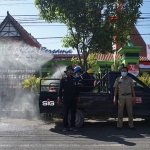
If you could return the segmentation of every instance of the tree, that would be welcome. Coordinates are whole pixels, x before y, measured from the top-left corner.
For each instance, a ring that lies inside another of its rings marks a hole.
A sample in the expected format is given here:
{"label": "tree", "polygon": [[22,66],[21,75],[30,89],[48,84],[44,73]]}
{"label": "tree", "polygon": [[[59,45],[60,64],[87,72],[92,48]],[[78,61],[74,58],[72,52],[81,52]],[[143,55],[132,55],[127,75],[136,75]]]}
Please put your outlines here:
{"label": "tree", "polygon": [[114,62],[113,66],[112,64],[112,70],[115,71],[121,71],[121,70],[123,66],[123,64],[121,58],[119,58],[115,61],[117,62]]}
{"label": "tree", "polygon": [[30,119],[31,119],[32,115],[30,113],[32,112],[30,112],[31,110],[36,112],[36,114],[38,114],[37,111],[38,109],[35,109],[35,105],[38,108],[38,101],[39,97],[38,93],[40,92],[40,82],[41,78],[38,78],[34,76],[36,75],[31,75],[30,77],[25,79],[21,84],[23,89],[25,89],[26,93],[25,91],[25,95],[27,100],[23,102],[22,107],[25,112],[26,117]]}
{"label": "tree", "polygon": [[[121,46],[125,44],[128,36],[136,23],[140,15],[139,9],[143,2],[143,0],[124,0],[120,1],[114,0],[35,0],[35,6],[39,9],[40,13],[40,17],[49,22],[53,22],[56,21],[62,23],[66,25],[68,29],[68,33],[64,39],[62,40],[65,47],[71,47],[74,49],[76,49],[79,57],[80,63],[82,58],[84,59],[84,64],[85,70],[87,67],[87,63],[86,59],[90,53],[101,53],[106,54],[104,53],[112,52],[112,43],[117,42]],[[117,6],[121,4],[122,8]],[[117,38],[114,40],[114,36]]]}
{"label": "tree", "polygon": [[[87,58],[87,66],[88,68],[92,68],[96,66],[97,62],[96,54],[94,53],[90,53]],[[74,57],[73,56],[71,60],[74,65],[79,64],[80,64],[80,62],[79,58]],[[84,61],[82,58],[81,61],[81,67],[84,63]]]}

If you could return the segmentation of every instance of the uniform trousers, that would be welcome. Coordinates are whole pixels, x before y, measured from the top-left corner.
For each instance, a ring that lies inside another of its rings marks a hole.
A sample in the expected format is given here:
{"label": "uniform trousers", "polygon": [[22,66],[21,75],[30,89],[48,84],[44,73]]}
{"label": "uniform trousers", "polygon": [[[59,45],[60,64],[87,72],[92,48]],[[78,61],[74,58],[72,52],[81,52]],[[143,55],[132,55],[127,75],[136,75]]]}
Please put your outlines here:
{"label": "uniform trousers", "polygon": [[68,128],[68,116],[70,110],[71,116],[71,121],[70,119],[71,125],[71,127],[75,127],[76,112],[77,106],[77,100],[75,99],[65,99],[63,102],[63,107],[64,105],[63,110],[64,108],[63,113],[63,126],[64,128]]}
{"label": "uniform trousers", "polygon": [[123,124],[123,118],[124,106],[126,105],[128,116],[128,123],[130,128],[134,127],[133,126],[133,120],[132,107],[133,109],[132,99],[133,99],[131,94],[129,95],[124,96],[126,95],[119,95],[118,106],[118,118],[117,127],[118,127],[122,128]]}

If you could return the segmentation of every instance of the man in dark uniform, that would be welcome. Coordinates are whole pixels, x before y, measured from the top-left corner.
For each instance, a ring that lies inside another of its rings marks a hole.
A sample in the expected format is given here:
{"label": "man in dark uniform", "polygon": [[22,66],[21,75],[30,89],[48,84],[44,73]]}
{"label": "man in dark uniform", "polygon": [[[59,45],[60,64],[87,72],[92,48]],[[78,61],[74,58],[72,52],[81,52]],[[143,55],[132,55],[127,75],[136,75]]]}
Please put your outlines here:
{"label": "man in dark uniform", "polygon": [[121,72],[121,76],[117,78],[114,84],[114,89],[115,87],[114,94],[114,99],[113,101],[116,105],[116,100],[117,92],[119,96],[118,103],[118,117],[117,128],[118,130],[122,129],[123,125],[123,116],[124,106],[126,105],[128,115],[128,119],[129,129],[133,130],[135,129],[133,124],[133,120],[132,107],[134,103],[135,105],[136,100],[134,88],[134,84],[131,77],[127,76],[128,70],[128,68],[127,67],[123,67]]}
{"label": "man in dark uniform", "polygon": [[75,127],[75,120],[77,105],[77,101],[79,102],[80,99],[79,98],[78,84],[76,80],[73,76],[73,68],[67,67],[65,73],[66,73],[66,77],[62,78],[60,82],[60,86],[58,94],[58,104],[60,104],[63,97],[63,105],[64,109],[63,116],[63,131],[68,131],[68,119],[69,109],[71,112],[71,126],[70,130],[77,131],[79,130]]}

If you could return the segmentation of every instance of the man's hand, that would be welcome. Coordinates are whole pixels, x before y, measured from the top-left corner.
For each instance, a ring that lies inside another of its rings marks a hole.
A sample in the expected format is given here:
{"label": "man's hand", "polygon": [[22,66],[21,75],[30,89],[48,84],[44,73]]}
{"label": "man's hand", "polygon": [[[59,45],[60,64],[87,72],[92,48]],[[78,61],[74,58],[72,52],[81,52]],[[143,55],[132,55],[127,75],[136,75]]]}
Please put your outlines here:
{"label": "man's hand", "polygon": [[77,97],[77,102],[80,102],[80,97]]}
{"label": "man's hand", "polygon": [[133,97],[133,101],[132,102],[134,106],[136,103],[136,97]]}
{"label": "man's hand", "polygon": [[116,97],[114,97],[113,102],[115,105],[116,103]]}
{"label": "man's hand", "polygon": [[78,85],[82,86],[83,84],[82,83],[78,83]]}
{"label": "man's hand", "polygon": [[61,104],[61,100],[59,96],[57,99],[57,104]]}

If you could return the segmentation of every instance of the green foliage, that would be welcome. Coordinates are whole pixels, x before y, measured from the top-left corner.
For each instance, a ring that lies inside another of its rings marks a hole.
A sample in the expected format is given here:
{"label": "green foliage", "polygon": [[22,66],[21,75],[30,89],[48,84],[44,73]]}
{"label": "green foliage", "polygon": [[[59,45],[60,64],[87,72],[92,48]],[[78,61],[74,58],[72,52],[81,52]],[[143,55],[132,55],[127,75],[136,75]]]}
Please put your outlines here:
{"label": "green foliage", "polygon": [[122,62],[120,58],[118,58],[115,63],[115,64],[112,65],[113,69],[113,71],[121,71],[122,65],[121,67],[122,63]]}
{"label": "green foliage", "polygon": [[29,91],[33,93],[38,93],[40,88],[40,78],[36,78],[33,74],[33,76],[31,76],[23,81],[21,85],[22,85],[22,88],[27,89],[31,90]]}
{"label": "green foliage", "polygon": [[[40,13],[40,17],[49,22],[58,22],[66,25],[68,30],[68,34],[62,40],[63,46],[67,47],[71,47],[74,49],[76,49],[79,56],[80,63],[82,64],[80,54],[86,51],[87,53],[84,58],[84,67],[87,58],[90,53],[101,53],[106,54],[104,53],[112,52],[112,44],[114,41],[113,36],[117,35],[117,42],[121,46],[126,44],[127,38],[137,21],[141,14],[139,9],[143,2],[143,0],[121,0],[122,5],[121,12],[118,12],[116,0],[35,0],[35,6],[39,9]],[[110,16],[116,16],[117,14],[118,19],[110,21]]]}
{"label": "green foliage", "polygon": [[149,75],[145,76],[146,77],[142,76],[138,77],[140,80],[148,86],[150,87],[150,75]]}
{"label": "green foliage", "polygon": [[87,60],[88,68],[92,68],[96,66],[97,62],[97,58],[95,53],[92,53],[88,55]]}
{"label": "green foliage", "polygon": [[[96,54],[92,53],[93,54],[89,54],[87,58],[87,66],[88,68],[92,68],[96,66],[97,62],[97,59]],[[84,62],[82,58],[81,60],[82,64],[81,65],[80,62],[79,58],[72,57],[72,59],[71,60],[74,65],[77,64],[79,64],[81,66],[83,66]]]}
{"label": "green foliage", "polygon": [[[79,64],[80,61],[78,60],[80,59],[73,56],[71,60],[71,62],[74,64],[72,65]],[[83,60],[83,59],[82,58],[82,60]]]}

